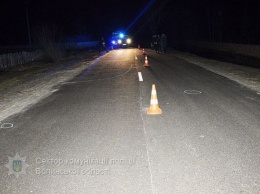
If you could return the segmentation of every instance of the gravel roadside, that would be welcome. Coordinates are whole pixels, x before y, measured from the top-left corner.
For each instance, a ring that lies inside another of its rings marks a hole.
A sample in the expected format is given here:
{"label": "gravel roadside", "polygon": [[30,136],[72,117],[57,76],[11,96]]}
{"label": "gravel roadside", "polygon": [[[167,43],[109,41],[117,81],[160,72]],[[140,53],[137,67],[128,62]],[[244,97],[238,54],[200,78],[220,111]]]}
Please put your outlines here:
{"label": "gravel roadside", "polygon": [[[96,59],[98,55],[96,51],[86,51],[81,53],[63,61],[56,64],[49,64],[43,65],[39,68],[28,69],[17,69],[10,72],[6,72],[2,73],[1,77],[0,90],[0,127],[3,120],[15,114],[25,111],[33,105],[55,92],[62,83],[71,79],[80,73],[91,65],[92,61]],[[11,78],[12,73],[14,75]]]}
{"label": "gravel roadside", "polygon": [[204,68],[215,73],[232,80],[252,90],[258,94],[260,95],[260,68],[255,68],[236,64],[210,59],[198,56],[193,54],[180,52],[176,51],[172,51],[176,57],[180,58],[186,61],[194,64]]}

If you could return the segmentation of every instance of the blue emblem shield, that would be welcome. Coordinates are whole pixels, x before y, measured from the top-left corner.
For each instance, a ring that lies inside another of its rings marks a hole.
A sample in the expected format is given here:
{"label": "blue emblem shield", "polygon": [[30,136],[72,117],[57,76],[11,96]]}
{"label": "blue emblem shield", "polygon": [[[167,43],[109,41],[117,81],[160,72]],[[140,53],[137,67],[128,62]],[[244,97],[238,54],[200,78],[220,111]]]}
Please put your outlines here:
{"label": "blue emblem shield", "polygon": [[14,172],[20,172],[22,169],[22,161],[20,160],[14,160],[13,163],[13,168]]}

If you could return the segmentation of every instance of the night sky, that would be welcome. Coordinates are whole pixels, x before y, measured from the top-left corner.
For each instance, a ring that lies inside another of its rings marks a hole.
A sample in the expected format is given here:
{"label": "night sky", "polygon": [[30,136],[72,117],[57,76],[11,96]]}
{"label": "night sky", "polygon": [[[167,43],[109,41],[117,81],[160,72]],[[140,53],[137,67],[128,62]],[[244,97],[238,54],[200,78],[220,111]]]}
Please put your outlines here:
{"label": "night sky", "polygon": [[84,36],[93,39],[97,39],[103,36],[109,36],[113,31],[120,30],[125,30],[137,40],[147,40],[155,33],[159,34],[164,33],[169,37],[169,41],[173,44],[189,39],[223,42],[229,42],[249,44],[260,44],[260,8],[256,0],[241,0],[237,1],[233,0],[221,0],[217,1],[203,0],[155,0],[153,4],[144,13],[140,15],[151,0],[26,0],[6,0],[1,5],[1,29],[0,46],[13,45],[28,44],[28,36],[26,14],[26,8],[27,6],[30,29],[31,33],[38,26],[48,22],[57,25],[61,30],[64,38],[79,36]]}

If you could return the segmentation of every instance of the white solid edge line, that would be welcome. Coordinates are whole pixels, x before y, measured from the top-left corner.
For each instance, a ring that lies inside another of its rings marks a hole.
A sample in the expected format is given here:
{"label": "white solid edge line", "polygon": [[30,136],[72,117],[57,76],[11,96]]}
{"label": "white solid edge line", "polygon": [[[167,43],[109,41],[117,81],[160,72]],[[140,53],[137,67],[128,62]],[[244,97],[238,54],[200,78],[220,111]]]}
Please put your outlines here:
{"label": "white solid edge line", "polygon": [[139,81],[143,81],[143,80],[141,72],[138,72]]}

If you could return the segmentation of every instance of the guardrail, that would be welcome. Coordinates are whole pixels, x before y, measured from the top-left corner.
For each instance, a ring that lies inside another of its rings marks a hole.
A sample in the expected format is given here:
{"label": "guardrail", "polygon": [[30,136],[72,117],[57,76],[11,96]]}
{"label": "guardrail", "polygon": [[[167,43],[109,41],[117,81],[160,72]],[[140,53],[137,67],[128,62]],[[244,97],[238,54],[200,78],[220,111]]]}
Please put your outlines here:
{"label": "guardrail", "polygon": [[89,48],[93,47],[94,48],[98,46],[99,45],[99,41],[90,41],[86,42],[82,42],[70,43],[65,43],[61,44],[61,47],[65,49],[80,49]]}
{"label": "guardrail", "polygon": [[[4,54],[0,55],[0,71],[5,71],[10,69],[18,65],[22,65],[33,61],[38,59],[43,55],[43,51],[39,50],[35,50],[37,51],[26,52],[26,51],[12,53]],[[57,45],[62,49],[79,49],[90,48],[94,48],[98,47],[99,43],[99,41],[89,41],[87,42],[68,43],[64,43]],[[16,46],[14,47],[4,47],[7,49],[18,48],[20,47]],[[21,47],[21,49],[24,48],[26,47]]]}
{"label": "guardrail", "polygon": [[225,43],[209,42],[201,41],[196,41],[188,40],[185,45],[191,48],[206,49],[204,50],[218,51],[224,53],[230,54],[241,55],[249,57],[252,57],[260,59],[260,45],[247,45],[243,44]]}
{"label": "guardrail", "polygon": [[39,50],[35,50],[37,51],[28,52],[22,51],[24,52],[18,52],[14,53],[4,54],[0,55],[0,71],[4,71],[12,68],[18,65],[27,64],[25,63],[31,62],[37,59],[42,56],[42,52]]}

